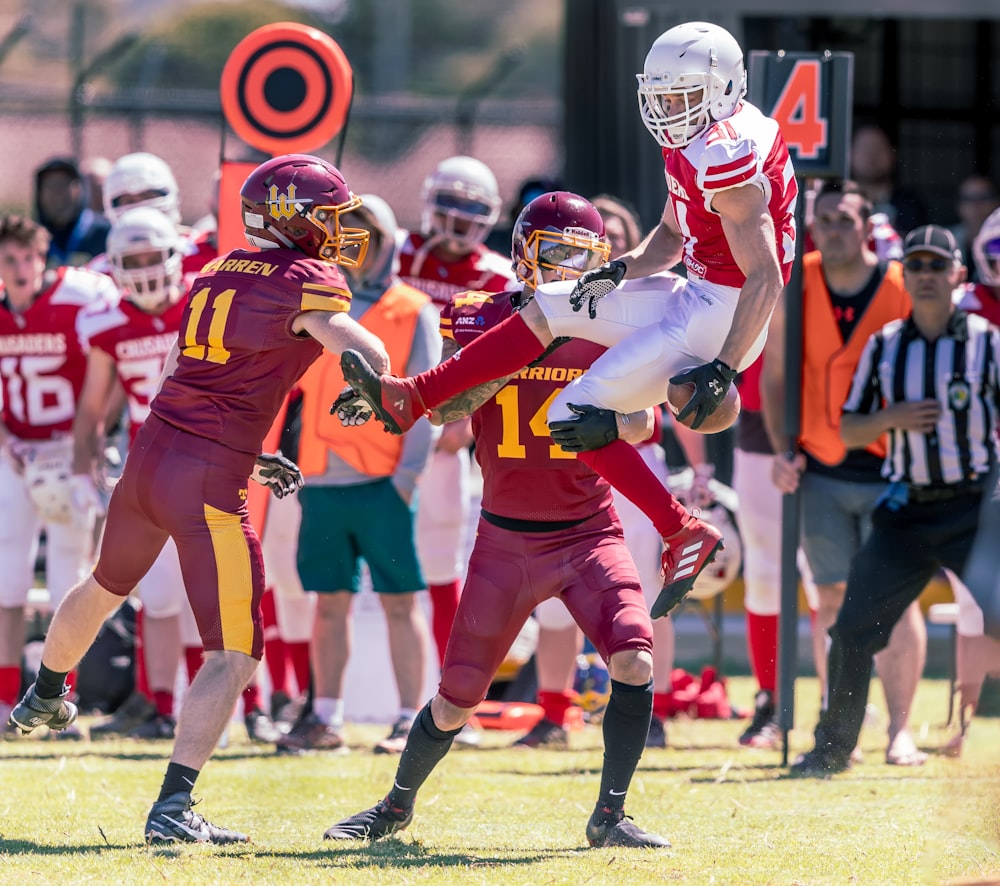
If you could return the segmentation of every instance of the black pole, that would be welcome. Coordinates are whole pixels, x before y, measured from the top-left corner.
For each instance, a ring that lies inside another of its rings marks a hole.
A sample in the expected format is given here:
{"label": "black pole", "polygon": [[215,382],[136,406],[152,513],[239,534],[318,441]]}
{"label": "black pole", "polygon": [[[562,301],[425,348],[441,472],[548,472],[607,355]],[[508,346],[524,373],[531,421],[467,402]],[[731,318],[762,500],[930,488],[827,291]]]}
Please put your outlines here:
{"label": "black pole", "polygon": [[[799,493],[783,495],[782,510],[781,582],[778,653],[778,691],[779,725],[783,734],[782,765],[788,765],[788,735],[794,724],[794,693],[797,663],[799,573],[796,560],[799,543]],[[801,419],[802,311],[802,242],[805,236],[805,181],[798,180],[799,194],[796,206],[797,246],[790,279],[784,291],[785,325],[784,358],[785,362],[784,427],[788,456],[796,453]]]}

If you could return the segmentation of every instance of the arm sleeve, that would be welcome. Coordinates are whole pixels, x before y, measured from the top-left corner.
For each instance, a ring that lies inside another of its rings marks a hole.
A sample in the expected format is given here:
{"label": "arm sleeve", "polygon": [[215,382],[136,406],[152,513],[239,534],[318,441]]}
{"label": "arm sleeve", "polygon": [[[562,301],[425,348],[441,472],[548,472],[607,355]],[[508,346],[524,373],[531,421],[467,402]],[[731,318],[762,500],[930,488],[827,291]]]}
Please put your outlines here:
{"label": "arm sleeve", "polygon": [[881,407],[880,388],[878,376],[878,367],[884,343],[882,333],[875,333],[868,340],[856,366],[849,394],[841,412],[849,413],[870,414],[875,412]]}

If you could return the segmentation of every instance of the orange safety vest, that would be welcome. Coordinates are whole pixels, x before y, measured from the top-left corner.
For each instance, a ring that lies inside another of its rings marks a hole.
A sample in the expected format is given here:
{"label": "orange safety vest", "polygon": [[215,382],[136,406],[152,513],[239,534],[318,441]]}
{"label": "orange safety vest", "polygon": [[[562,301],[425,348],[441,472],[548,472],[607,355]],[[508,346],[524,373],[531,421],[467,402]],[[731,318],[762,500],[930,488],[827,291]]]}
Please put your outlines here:
{"label": "orange safety vest", "polygon": [[[902,265],[891,261],[881,283],[847,341],[843,343],[821,267],[821,253],[814,251],[803,256],[803,365],[800,444],[803,450],[824,464],[835,465],[843,461],[847,451],[840,437],[841,412],[850,390],[855,369],[868,338],[888,322],[908,316],[911,310],[910,298],[903,285]],[[885,435],[864,448],[881,458],[885,455]]]}
{"label": "orange safety vest", "polygon": [[[326,351],[306,372],[298,384],[302,391],[301,433],[298,465],[305,476],[315,476],[326,472],[328,451],[332,451],[358,471],[372,477],[391,476],[401,456],[403,438],[384,432],[381,424],[373,418],[363,426],[344,428],[335,415],[329,415],[330,406],[346,385],[337,356]],[[402,282],[397,282],[360,318],[359,323],[385,342],[392,367],[405,367],[409,358],[420,313],[431,300],[425,293]]]}

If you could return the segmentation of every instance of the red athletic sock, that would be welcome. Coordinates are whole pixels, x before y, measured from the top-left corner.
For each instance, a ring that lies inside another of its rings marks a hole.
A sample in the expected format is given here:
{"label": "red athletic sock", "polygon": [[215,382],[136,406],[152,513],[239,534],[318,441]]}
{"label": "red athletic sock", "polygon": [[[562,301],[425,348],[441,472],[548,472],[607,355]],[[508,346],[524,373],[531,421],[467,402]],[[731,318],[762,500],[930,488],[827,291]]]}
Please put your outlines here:
{"label": "red athletic sock", "polygon": [[148,699],[153,700],[151,689],[148,680],[148,672],[145,659],[144,634],[144,610],[140,607],[136,612],[136,635],[134,648],[135,660],[134,674],[135,690]]}
{"label": "red athletic sock", "polygon": [[674,709],[672,692],[655,692],[653,698],[653,715],[661,720],[669,719]]}
{"label": "red athletic sock", "polygon": [[248,713],[255,710],[261,709],[260,690],[258,685],[254,684],[246,686],[242,693],[244,714]]}
{"label": "red athletic sock", "polygon": [[574,703],[574,694],[570,692],[558,692],[539,690],[537,694],[537,702],[543,709],[545,718],[561,727],[566,725],[567,713]]}
{"label": "red athletic sock", "polygon": [[286,643],[286,649],[292,666],[299,695],[303,695],[308,691],[311,671],[309,641]]}
{"label": "red athletic sock", "polygon": [[0,704],[5,704],[13,707],[18,701],[20,695],[21,677],[21,670],[20,666],[14,665],[0,667]]}
{"label": "red athletic sock", "polygon": [[152,700],[156,708],[157,714],[164,717],[173,717],[174,697],[173,691],[163,690],[153,690],[152,695]]}
{"label": "red athletic sock", "polygon": [[438,654],[439,665],[443,665],[444,658],[448,640],[457,610],[460,596],[460,587],[458,579],[447,583],[430,585],[428,589],[432,607],[432,631]]}
{"label": "red athletic sock", "polygon": [[279,635],[273,589],[267,588],[262,596],[261,607],[264,648],[264,663],[268,671],[272,692],[281,692],[288,695],[288,663],[286,645]]}
{"label": "red athletic sock", "polygon": [[681,529],[689,514],[682,504],[671,494],[650,469],[634,446],[619,439],[599,449],[578,453],[578,458],[607,480],[611,485],[632,502],[649,518],[661,536],[666,537],[674,534]]}
{"label": "red athletic sock", "polygon": [[189,684],[194,680],[203,663],[203,648],[200,646],[185,646],[183,649],[184,658],[188,675],[188,680]]}
{"label": "red athletic sock", "polygon": [[746,625],[748,648],[752,670],[757,680],[759,688],[774,693],[776,689],[777,645],[778,641],[778,615],[762,615],[746,610]]}
{"label": "red athletic sock", "polygon": [[519,314],[515,313],[467,345],[454,357],[415,377],[416,388],[428,410],[456,395],[486,382],[497,379],[520,370],[543,353],[544,347]]}

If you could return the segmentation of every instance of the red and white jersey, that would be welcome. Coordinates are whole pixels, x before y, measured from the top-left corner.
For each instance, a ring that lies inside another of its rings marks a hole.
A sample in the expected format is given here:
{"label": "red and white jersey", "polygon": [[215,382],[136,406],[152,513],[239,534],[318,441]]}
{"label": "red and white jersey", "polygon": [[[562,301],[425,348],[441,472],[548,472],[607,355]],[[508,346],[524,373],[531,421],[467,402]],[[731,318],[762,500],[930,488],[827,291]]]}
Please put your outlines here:
{"label": "red and white jersey", "polygon": [[427,293],[439,309],[443,309],[454,295],[467,291],[501,292],[517,281],[511,267],[510,259],[480,244],[474,251],[452,261],[442,261],[426,248],[427,238],[419,232],[409,232],[398,249],[399,276],[407,283]]}
{"label": "red and white jersey", "polygon": [[86,306],[98,303],[115,304],[118,300],[118,291],[109,277],[76,267],[59,268],[54,282],[45,289],[25,312],[18,314],[11,311],[0,288],[0,379],[3,423],[13,435],[23,440],[47,440],[57,434],[71,431],[78,399],[82,389],[87,363],[86,345],[78,330],[79,315]]}
{"label": "red and white jersey", "polygon": [[79,322],[80,334],[89,348],[102,351],[112,359],[119,379],[126,394],[130,421],[130,441],[134,441],[136,433],[150,413],[150,403],[155,392],[167,356],[176,340],[185,306],[185,300],[181,299],[158,317],[143,311],[129,301],[123,300],[113,305],[96,305],[83,310]]}
{"label": "red and white jersey", "polygon": [[732,116],[714,123],[698,138],[685,147],[663,150],[670,207],[684,239],[683,260],[690,277],[737,288],[741,288],[746,278],[735,261],[725,235],[720,217],[710,206],[715,193],[755,183],[762,188],[775,227],[777,252],[787,284],[795,251],[796,236],[794,214],[798,190],[790,157],[777,123],[764,115],[755,106],[743,101]]}
{"label": "red and white jersey", "polygon": [[953,301],[956,307],[966,312],[981,315],[995,325],[1000,326],[1000,290],[985,285],[981,283],[966,283],[956,289],[953,294]]}

